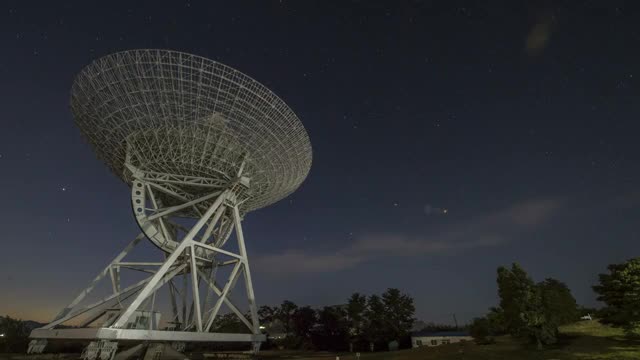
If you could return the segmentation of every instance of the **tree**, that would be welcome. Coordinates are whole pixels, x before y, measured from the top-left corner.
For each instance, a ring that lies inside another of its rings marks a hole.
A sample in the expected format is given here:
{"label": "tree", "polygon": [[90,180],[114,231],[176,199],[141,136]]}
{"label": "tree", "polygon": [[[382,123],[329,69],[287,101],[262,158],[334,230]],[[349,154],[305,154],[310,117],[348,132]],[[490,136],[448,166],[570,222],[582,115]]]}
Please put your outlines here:
{"label": "tree", "polygon": [[481,345],[490,344],[496,341],[491,335],[490,324],[489,320],[485,317],[480,318],[474,318],[470,326],[469,330],[470,334],[474,339],[476,343]]}
{"label": "tree", "polygon": [[527,288],[522,299],[522,311],[520,315],[524,323],[524,326],[519,334],[528,336],[530,340],[536,344],[538,349],[542,349],[543,345],[557,343],[558,326],[550,320],[550,316],[546,310],[543,297],[542,287],[536,285]]}
{"label": "tree", "polygon": [[212,325],[212,332],[231,333],[251,333],[251,330],[238,318],[236,314],[232,313],[228,313],[223,315],[218,315],[215,319]]}
{"label": "tree", "polygon": [[350,351],[353,351],[353,343],[361,341],[363,337],[363,331],[365,327],[365,314],[367,307],[367,301],[366,296],[354,292],[348,300],[347,309],[347,317],[349,324],[350,346]]}
{"label": "tree", "polygon": [[491,307],[485,317],[474,318],[469,328],[471,335],[478,344],[489,344],[495,342],[495,337],[506,334],[507,332],[505,325],[505,318],[503,309],[499,307]]}
{"label": "tree", "polygon": [[[514,263],[510,269],[503,267],[498,267],[498,291],[500,299],[500,306],[503,310],[506,330],[513,336],[522,337],[527,337],[540,348],[546,344],[551,344],[557,342],[558,325],[554,320],[554,315],[551,309],[547,307],[547,303],[544,296],[546,287],[542,284],[536,284],[519,265]],[[554,290],[550,287],[548,291],[553,294]]]}
{"label": "tree", "polygon": [[486,316],[489,325],[489,329],[492,335],[497,336],[507,334],[507,331],[505,323],[505,317],[503,309],[500,307],[491,307],[488,314]]}
{"label": "tree", "polygon": [[543,303],[548,320],[559,326],[574,322],[579,319],[579,310],[576,301],[567,285],[553,278],[548,278],[537,285],[541,288]]}
{"label": "tree", "polygon": [[277,308],[272,307],[268,306],[264,305],[266,306],[261,306],[258,310],[258,315],[260,323],[265,325],[269,324],[275,320],[277,315]]}
{"label": "tree", "polygon": [[293,327],[293,331],[295,335],[304,339],[309,339],[311,331],[313,327],[317,322],[315,309],[314,310],[308,306],[304,306],[299,308],[295,310],[292,316]]}
{"label": "tree", "polygon": [[387,328],[388,328],[387,341],[399,341],[407,337],[415,320],[413,316],[415,312],[415,307],[412,298],[405,294],[403,294],[397,289],[393,288],[389,288],[386,292],[382,294],[382,300],[385,310],[384,315]]}
{"label": "tree", "polygon": [[295,303],[291,302],[292,301],[285,300],[276,311],[276,317],[282,324],[284,329],[287,336],[291,334],[293,329],[293,315],[298,307]]}
{"label": "tree", "polygon": [[263,346],[266,350],[275,344],[274,343],[269,335],[272,334],[277,333],[280,331],[284,331],[284,328],[280,322],[277,317],[278,307],[265,306],[261,306],[258,310],[258,315],[259,321],[263,328],[261,332],[267,335],[267,339]]}
{"label": "tree", "polygon": [[313,334],[314,344],[319,350],[338,351],[343,351],[347,349],[349,334],[349,325],[346,316],[346,312],[337,307],[324,307],[322,310],[318,311],[318,329]]}
{"label": "tree", "polygon": [[612,264],[607,267],[609,273],[599,274],[599,285],[593,286],[593,290],[598,294],[597,300],[604,302],[607,306],[600,312],[601,320],[605,323],[618,327],[622,327],[628,335],[635,335],[640,329],[640,258],[633,258],[621,264]]}
{"label": "tree", "polygon": [[514,263],[511,269],[506,268],[502,266],[498,268],[497,273],[498,293],[500,300],[500,308],[503,309],[506,330],[511,334],[515,336],[521,336],[526,326],[525,322],[521,315],[523,313],[525,304],[524,301],[527,296],[527,294],[534,285],[533,280],[530,279],[524,270],[519,265]]}
{"label": "tree", "polygon": [[23,321],[6,316],[7,317],[0,317],[0,334],[4,334],[0,339],[0,352],[9,353],[23,353],[27,350],[29,331]]}
{"label": "tree", "polygon": [[371,295],[367,301],[367,308],[365,312],[366,322],[364,333],[365,338],[373,349],[377,348],[376,346],[384,343],[387,337],[388,332],[386,327],[385,306],[380,297],[376,295]]}

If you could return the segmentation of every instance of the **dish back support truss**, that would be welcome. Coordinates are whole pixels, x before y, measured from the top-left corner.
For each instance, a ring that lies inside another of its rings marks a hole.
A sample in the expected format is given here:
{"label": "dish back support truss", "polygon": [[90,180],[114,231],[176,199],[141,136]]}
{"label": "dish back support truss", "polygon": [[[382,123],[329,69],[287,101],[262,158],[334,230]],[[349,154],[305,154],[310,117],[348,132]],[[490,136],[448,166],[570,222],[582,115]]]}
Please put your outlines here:
{"label": "dish back support truss", "polygon": [[[70,339],[128,340],[215,341],[241,341],[253,343],[254,351],[258,351],[260,342],[266,340],[260,330],[249,265],[242,228],[242,218],[239,207],[249,186],[249,179],[242,176],[242,165],[236,177],[225,186],[210,183],[205,179],[157,173],[146,173],[128,164],[134,178],[131,197],[134,213],[143,232],[139,235],[49,324],[32,332],[31,337],[35,339]],[[173,316],[170,322],[176,324],[176,328],[170,331],[161,331],[153,328],[150,321],[148,330],[128,329],[127,325],[136,311],[146,308],[151,303],[152,311],[156,295],[163,285],[168,285]],[[212,327],[224,304],[250,329],[248,334],[210,333]],[[145,236],[165,252],[165,260],[161,262],[135,262],[123,260]],[[98,301],[82,307],[78,306],[102,279],[108,276],[111,280],[112,293]],[[249,307],[248,317],[228,298],[239,278],[243,279]],[[113,303],[121,304],[127,302],[117,316],[109,323],[98,329],[88,327],[105,313],[107,306]],[[123,268],[147,272],[149,276],[126,287],[121,286],[121,272]],[[186,310],[187,292],[179,290],[172,280],[179,275],[190,278],[192,299],[188,316]],[[173,221],[171,217],[184,215],[188,212],[198,214],[197,220],[191,229]],[[225,285],[221,286],[215,281],[217,270],[222,267],[232,267]],[[56,329],[57,326],[88,315],[87,320],[81,324],[79,329]],[[229,240],[234,232],[237,243],[237,251],[229,250]],[[197,192],[203,195],[197,197],[185,190],[191,187],[207,190]],[[171,206],[164,206],[162,201],[167,195],[173,198]],[[183,312],[179,313],[177,295],[182,296]],[[203,300],[200,292],[200,282],[205,284],[206,293]],[[33,351],[37,352],[40,347],[33,343]],[[180,239],[176,238],[180,233],[186,234]],[[221,261],[220,257],[227,257],[227,261]]]}

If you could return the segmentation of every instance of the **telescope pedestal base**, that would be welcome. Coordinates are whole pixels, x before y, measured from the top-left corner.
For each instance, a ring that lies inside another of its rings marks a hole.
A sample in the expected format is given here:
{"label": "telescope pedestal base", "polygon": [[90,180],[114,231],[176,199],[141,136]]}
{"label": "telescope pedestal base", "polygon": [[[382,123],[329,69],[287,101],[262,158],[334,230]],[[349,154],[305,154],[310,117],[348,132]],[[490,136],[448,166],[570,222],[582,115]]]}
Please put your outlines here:
{"label": "telescope pedestal base", "polygon": [[[112,360],[117,350],[118,341],[136,341],[144,343],[231,342],[251,343],[253,351],[257,351],[267,336],[261,334],[253,289],[237,200],[238,189],[245,185],[241,181],[225,190],[206,195],[194,200],[185,200],[184,204],[161,208],[153,201],[158,227],[145,218],[145,222],[140,223],[143,233],[134,239],[76,298],[72,303],[61,311],[54,321],[31,332],[32,343],[29,348],[30,353],[42,352],[48,339],[84,340],[92,342],[85,351],[85,360]],[[176,237],[167,228],[168,220],[166,215],[209,199],[215,199],[204,209],[197,209],[201,215],[193,227],[184,229],[185,235],[179,242],[172,240],[175,247],[162,262],[136,261],[124,261],[125,257],[144,237],[153,238],[155,228],[164,233],[165,239]],[[223,305],[236,316],[239,323],[246,325],[245,332],[236,333],[216,332],[215,321],[220,314]],[[156,309],[156,298],[162,288],[169,290],[169,297],[172,313],[169,323],[176,324],[161,331]],[[107,276],[111,278],[112,293],[96,302],[83,306],[79,303]],[[243,280],[248,309],[248,316],[229,297],[239,279]],[[145,273],[149,276],[125,287],[121,281],[121,269],[129,269]],[[136,179],[133,193],[142,193],[137,189],[151,188],[151,183]],[[217,268],[229,267],[229,272],[218,278],[224,282],[218,283],[216,278]],[[232,247],[224,247],[233,232],[237,241],[237,250]],[[182,276],[183,286],[180,290],[173,281]],[[79,322],[78,328],[57,328],[67,323],[75,325]],[[139,199],[133,196],[134,203]],[[201,292],[206,293],[202,299]],[[178,304],[182,305],[181,313]]]}
{"label": "telescope pedestal base", "polygon": [[39,354],[43,352],[48,342],[46,339],[34,339],[29,342],[27,353],[30,354]]}
{"label": "telescope pedestal base", "polygon": [[90,342],[83,351],[81,358],[85,360],[113,360],[118,349],[118,341],[128,341],[149,342],[170,344],[172,348],[179,352],[184,352],[186,342],[248,342],[252,343],[251,353],[255,354],[259,351],[261,343],[267,340],[265,335],[229,333],[206,333],[175,331],[100,328],[76,328],[74,329],[35,329],[31,334],[32,339],[29,345],[28,354],[38,354],[43,352],[49,340],[85,340]]}
{"label": "telescope pedestal base", "polygon": [[127,329],[101,328],[79,328],[75,329],[34,329],[30,336],[35,340],[52,340],[56,339],[63,340],[108,340],[117,341],[121,340],[136,341],[186,342],[259,342],[266,341],[266,335],[260,334],[220,333],[214,333],[175,331],[151,330]]}

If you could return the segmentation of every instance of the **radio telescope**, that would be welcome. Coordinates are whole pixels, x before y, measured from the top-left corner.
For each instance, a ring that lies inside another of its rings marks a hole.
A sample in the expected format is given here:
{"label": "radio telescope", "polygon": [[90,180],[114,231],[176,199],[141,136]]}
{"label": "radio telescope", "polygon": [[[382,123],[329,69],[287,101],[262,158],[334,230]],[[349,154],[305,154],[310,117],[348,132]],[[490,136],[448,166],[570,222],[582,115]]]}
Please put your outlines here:
{"label": "radio telescope", "polygon": [[[91,340],[84,354],[85,359],[112,359],[121,340],[172,342],[176,349],[184,348],[185,342],[250,342],[256,352],[265,336],[261,334],[241,221],[248,212],[273,204],[296,190],[308,175],[312,159],[310,140],[300,120],[284,102],[266,87],[246,75],[223,64],[198,56],[167,50],[132,50],[112,54],[93,61],[78,74],[71,89],[71,110],[77,125],[97,154],[119,178],[131,187],[131,202],[134,215],[141,232],[84,290],[47,325],[32,332],[29,352],[42,352],[49,339]],[[125,261],[125,257],[146,236],[164,255],[157,262]],[[223,308],[235,315],[248,328],[245,333],[211,332]],[[111,278],[111,288],[108,295],[84,306],[87,297],[103,278]],[[239,277],[243,279],[248,315],[233,302],[230,295]],[[156,308],[161,293],[166,293],[172,312],[167,321]],[[125,269],[141,272],[147,276],[128,285],[124,281]],[[225,268],[229,277],[219,279]],[[74,328],[61,327],[70,323],[76,324]],[[175,283],[182,277],[182,289]]]}

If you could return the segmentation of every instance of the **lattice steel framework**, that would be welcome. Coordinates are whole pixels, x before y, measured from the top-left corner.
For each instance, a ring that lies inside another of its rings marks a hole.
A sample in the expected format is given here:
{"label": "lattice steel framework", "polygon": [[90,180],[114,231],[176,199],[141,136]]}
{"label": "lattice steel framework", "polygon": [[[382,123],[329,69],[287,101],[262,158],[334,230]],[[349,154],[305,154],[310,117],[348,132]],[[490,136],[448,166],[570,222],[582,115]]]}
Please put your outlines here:
{"label": "lattice steel framework", "polygon": [[[119,340],[172,341],[178,344],[191,341],[251,341],[256,351],[264,337],[260,332],[250,270],[241,222],[246,213],[278,201],[297,189],[308,174],[311,164],[311,145],[303,125],[287,105],[269,90],[251,78],[227,66],[198,56],[168,50],[134,50],[112,54],[96,60],[81,71],[72,86],[71,107],[75,121],[98,155],[116,175],[131,186],[131,202],[134,214],[142,233],[118,256],[49,324],[33,331],[29,352],[41,352],[49,339],[78,339],[93,340],[83,355],[87,359],[113,359]],[[245,334],[211,333],[212,325],[224,304],[250,331]],[[163,261],[151,262],[123,260],[144,236],[164,252]],[[159,330],[154,306],[156,295],[162,286],[168,287],[173,315],[169,318],[175,327]],[[102,279],[111,278],[112,294],[88,305],[80,304]],[[230,294],[239,278],[243,278],[249,309],[245,315],[231,300]],[[147,278],[128,285],[120,281],[123,268],[150,274]],[[88,316],[77,329],[58,329],[59,325],[81,317]],[[218,285],[216,275],[219,268],[231,269],[225,282]],[[181,292],[172,281],[179,276],[184,278]],[[153,319],[140,329],[138,318]],[[229,248],[230,240],[234,234],[237,248]],[[182,315],[177,307],[182,304]]]}

